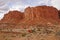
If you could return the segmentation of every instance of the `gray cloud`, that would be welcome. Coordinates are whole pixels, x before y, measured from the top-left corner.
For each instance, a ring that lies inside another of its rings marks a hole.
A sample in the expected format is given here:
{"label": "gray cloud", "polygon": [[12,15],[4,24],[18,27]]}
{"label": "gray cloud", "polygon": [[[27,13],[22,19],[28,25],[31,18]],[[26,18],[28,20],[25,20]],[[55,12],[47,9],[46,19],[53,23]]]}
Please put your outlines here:
{"label": "gray cloud", "polygon": [[60,0],[53,0],[51,3],[51,5],[57,8],[58,9],[60,9]]}

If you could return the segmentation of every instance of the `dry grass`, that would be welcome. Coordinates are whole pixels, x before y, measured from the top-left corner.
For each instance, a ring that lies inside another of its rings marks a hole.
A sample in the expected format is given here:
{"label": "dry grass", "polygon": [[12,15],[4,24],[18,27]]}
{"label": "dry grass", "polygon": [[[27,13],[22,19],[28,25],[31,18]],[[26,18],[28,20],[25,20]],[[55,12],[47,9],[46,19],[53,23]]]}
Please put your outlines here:
{"label": "dry grass", "polygon": [[[17,31],[16,28],[3,28],[5,29],[0,28],[0,40],[59,40],[60,38],[60,32],[59,34],[60,30],[59,32],[60,28],[59,25],[55,25],[51,26],[47,25],[43,26],[44,25],[37,25],[33,26],[33,25],[28,28],[22,28],[24,29],[19,28]],[[19,31],[19,29],[20,29],[20,30]]]}

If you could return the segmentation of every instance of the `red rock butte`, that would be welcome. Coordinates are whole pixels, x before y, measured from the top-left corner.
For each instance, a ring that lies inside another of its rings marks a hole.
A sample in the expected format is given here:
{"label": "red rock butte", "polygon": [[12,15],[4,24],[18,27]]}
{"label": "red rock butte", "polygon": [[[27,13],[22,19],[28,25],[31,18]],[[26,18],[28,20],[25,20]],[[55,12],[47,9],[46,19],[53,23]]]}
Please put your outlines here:
{"label": "red rock butte", "polygon": [[[53,22],[58,21],[59,17],[58,16],[58,10],[55,8],[51,6],[39,6],[35,7],[30,7],[26,8],[24,14],[25,12],[25,17],[28,21],[28,19],[31,20],[36,20],[34,19],[39,20],[42,18],[49,20],[47,21],[52,21]],[[40,19],[40,17],[41,17],[41,18]]]}
{"label": "red rock butte", "polygon": [[44,18],[49,19],[47,18],[52,19],[58,19],[58,10],[56,8],[48,6],[38,6],[36,7],[29,7],[25,9],[25,13],[24,11],[26,17],[32,19],[33,19],[35,16],[38,20],[39,18],[40,17]]}
{"label": "red rock butte", "polygon": [[6,23],[17,23],[23,19],[24,17],[23,16],[24,14],[22,12],[14,10],[15,11],[10,11],[6,14],[4,16],[2,20],[1,21],[1,22]]}
{"label": "red rock butte", "polygon": [[38,24],[45,24],[49,22],[53,23],[58,22],[60,23],[60,17],[59,19],[60,15],[60,11],[59,11],[55,8],[51,6],[37,6],[35,7],[27,7],[24,12],[17,11],[13,10],[15,11],[9,11],[6,15],[5,13],[4,17],[0,22],[3,23],[18,23],[16,24],[24,23],[29,25]]}

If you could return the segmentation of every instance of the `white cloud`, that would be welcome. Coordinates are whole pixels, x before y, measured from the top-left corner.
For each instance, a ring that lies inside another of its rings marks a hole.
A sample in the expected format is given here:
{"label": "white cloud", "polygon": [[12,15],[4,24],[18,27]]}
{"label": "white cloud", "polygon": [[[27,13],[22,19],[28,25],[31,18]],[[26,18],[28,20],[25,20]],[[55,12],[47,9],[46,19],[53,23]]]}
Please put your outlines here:
{"label": "white cloud", "polygon": [[0,14],[0,21],[4,16],[4,14]]}
{"label": "white cloud", "polygon": [[0,0],[0,19],[2,19],[3,18],[5,13],[9,10],[9,6],[7,4],[10,2],[7,0]]}
{"label": "white cloud", "polygon": [[18,10],[19,11],[25,7],[21,5],[14,5],[9,9],[13,11],[14,10]]}
{"label": "white cloud", "polygon": [[0,7],[1,7],[8,3],[10,1],[6,0],[0,0]]}
{"label": "white cloud", "polygon": [[60,0],[52,0],[51,5],[57,8],[58,9],[60,9]]}

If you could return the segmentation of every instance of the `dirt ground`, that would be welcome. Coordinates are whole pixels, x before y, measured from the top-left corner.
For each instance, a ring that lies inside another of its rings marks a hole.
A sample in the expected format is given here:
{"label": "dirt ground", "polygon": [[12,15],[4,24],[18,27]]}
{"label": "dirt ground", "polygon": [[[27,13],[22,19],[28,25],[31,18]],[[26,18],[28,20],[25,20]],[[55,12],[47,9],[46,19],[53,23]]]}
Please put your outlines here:
{"label": "dirt ground", "polygon": [[0,31],[0,40],[60,40],[60,31],[59,27],[41,27],[39,28],[35,28],[33,31],[29,29],[31,31],[26,30],[21,33],[22,32],[10,32],[6,31],[8,32],[4,31]]}

